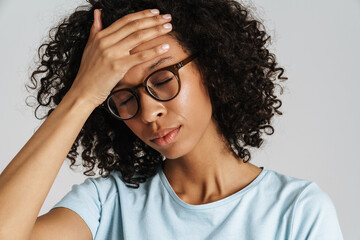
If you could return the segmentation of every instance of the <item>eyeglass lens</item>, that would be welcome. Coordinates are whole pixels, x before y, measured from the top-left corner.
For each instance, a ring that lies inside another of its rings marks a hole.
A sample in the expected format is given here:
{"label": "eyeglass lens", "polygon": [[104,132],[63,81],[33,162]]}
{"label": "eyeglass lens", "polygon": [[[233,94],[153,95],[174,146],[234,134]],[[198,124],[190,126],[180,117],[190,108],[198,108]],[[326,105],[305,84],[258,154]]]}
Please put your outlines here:
{"label": "eyeglass lens", "polygon": [[[149,78],[147,82],[147,88],[153,97],[160,100],[167,100],[172,98],[178,93],[179,89],[179,83],[174,74],[171,71],[163,70],[153,73]],[[135,96],[131,91],[125,90],[120,90],[122,91],[115,92],[111,95],[108,102],[108,106],[112,113],[118,117],[124,119],[130,118],[134,116],[138,110],[138,104],[137,100]]]}

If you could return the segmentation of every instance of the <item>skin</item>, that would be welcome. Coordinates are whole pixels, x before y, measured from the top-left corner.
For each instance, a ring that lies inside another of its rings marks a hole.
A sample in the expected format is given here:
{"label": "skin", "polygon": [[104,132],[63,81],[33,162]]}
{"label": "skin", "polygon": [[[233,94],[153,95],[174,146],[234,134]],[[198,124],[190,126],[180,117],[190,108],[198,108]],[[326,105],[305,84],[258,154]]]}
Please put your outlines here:
{"label": "skin", "polygon": [[[170,43],[171,50],[164,55],[175,57],[167,65],[183,59],[186,53],[167,36],[159,38],[131,47],[143,38],[147,39],[164,32],[155,25],[163,23],[155,18],[141,19],[152,14],[148,11],[135,13],[118,21],[102,31],[99,11],[95,11],[93,24],[88,42],[84,52],[79,72],[71,88],[56,108],[0,175],[0,239],[53,239],[57,236],[62,239],[92,239],[91,232],[87,225],[79,215],[67,208],[56,208],[38,218],[39,211],[71,147],[87,119],[96,107],[104,101],[113,87],[121,79],[130,84],[143,80],[148,75],[144,68],[155,61],[151,57],[157,55],[158,48],[142,52],[141,59],[135,52],[165,42]],[[220,138],[216,132],[214,123],[211,119],[211,105],[195,65],[191,62],[179,71],[184,86],[179,96],[170,102],[158,102],[147,95],[142,88],[139,92],[143,109],[137,117],[125,123],[144,141],[167,157],[164,171],[173,188],[180,198],[188,203],[197,204],[213,201],[232,193],[232,189],[238,190],[256,175],[256,168],[250,168],[250,164],[241,164],[229,154],[222,151]],[[183,127],[175,142],[171,145],[161,148],[148,141],[149,137],[160,128],[172,127],[181,123]],[[133,25],[126,25],[126,22],[142,19],[136,26],[146,28],[155,26],[129,38],[123,38],[136,31]],[[132,49],[133,55],[129,55],[128,49]],[[128,72],[123,80],[124,72]]]}
{"label": "skin", "polygon": [[[212,110],[210,99],[196,64],[192,61],[179,70],[182,87],[177,97],[167,102],[161,102],[154,99],[148,94],[144,88],[136,90],[139,95],[141,108],[137,115],[132,119],[123,121],[140,139],[166,157],[163,170],[171,186],[180,199],[187,203],[195,205],[207,203],[222,199],[242,189],[254,180],[262,170],[258,167],[250,163],[243,163],[242,159],[236,157],[227,149],[222,136],[217,129],[216,123],[211,116]],[[170,45],[170,49],[164,54],[144,63],[137,65],[129,70],[121,81],[125,85],[116,89],[135,86],[145,79],[151,72],[178,62],[189,56],[178,42],[168,33],[141,44],[131,50],[130,55],[166,42]],[[175,141],[165,146],[160,146],[150,141],[151,136],[160,129],[176,127],[182,125],[181,129]],[[164,62],[150,72],[146,69],[158,59],[172,55],[173,59]]]}

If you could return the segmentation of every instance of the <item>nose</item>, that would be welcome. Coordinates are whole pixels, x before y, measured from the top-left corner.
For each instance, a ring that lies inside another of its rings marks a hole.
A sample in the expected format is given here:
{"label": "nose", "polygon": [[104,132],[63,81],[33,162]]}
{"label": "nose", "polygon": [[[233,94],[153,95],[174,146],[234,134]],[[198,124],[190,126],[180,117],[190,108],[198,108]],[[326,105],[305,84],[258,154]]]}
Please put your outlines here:
{"label": "nose", "polygon": [[155,99],[143,88],[144,89],[139,89],[138,93],[139,95],[140,108],[138,113],[142,121],[146,124],[148,124],[155,121],[159,118],[164,116],[167,114],[167,110],[163,103],[165,103]]}

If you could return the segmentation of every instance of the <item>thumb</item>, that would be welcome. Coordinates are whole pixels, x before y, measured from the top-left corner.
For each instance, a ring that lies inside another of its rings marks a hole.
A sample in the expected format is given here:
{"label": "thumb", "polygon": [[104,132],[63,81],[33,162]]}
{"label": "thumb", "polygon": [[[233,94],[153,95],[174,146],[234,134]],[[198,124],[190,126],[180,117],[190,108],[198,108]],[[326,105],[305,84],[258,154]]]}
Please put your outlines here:
{"label": "thumb", "polygon": [[95,9],[94,12],[94,19],[90,32],[90,38],[92,39],[94,37],[97,32],[101,31],[103,26],[102,27],[101,15],[101,11],[99,9]]}

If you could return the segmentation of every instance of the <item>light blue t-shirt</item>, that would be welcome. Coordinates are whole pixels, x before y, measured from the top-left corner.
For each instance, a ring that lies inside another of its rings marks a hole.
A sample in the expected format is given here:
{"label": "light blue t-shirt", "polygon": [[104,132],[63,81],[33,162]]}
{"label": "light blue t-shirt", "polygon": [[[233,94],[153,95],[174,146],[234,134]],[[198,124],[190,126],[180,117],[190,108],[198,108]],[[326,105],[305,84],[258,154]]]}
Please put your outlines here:
{"label": "light blue t-shirt", "polygon": [[315,182],[287,176],[262,167],[262,172],[249,185],[237,192],[227,197],[214,202],[198,205],[192,205],[183,201],[176,195],[160,166],[157,174],[140,185],[138,189],[128,188],[120,178],[120,172],[112,172],[109,178],[89,178],[80,184],[74,184],[71,191],[64,196],[53,208],[60,207],[66,207],[76,212],[88,225],[92,233],[93,239],[100,240],[148,240],[174,240],[178,239],[191,240],[233,240],[237,239],[252,240],[342,240],[343,236],[339,225],[336,210],[330,198]]}

